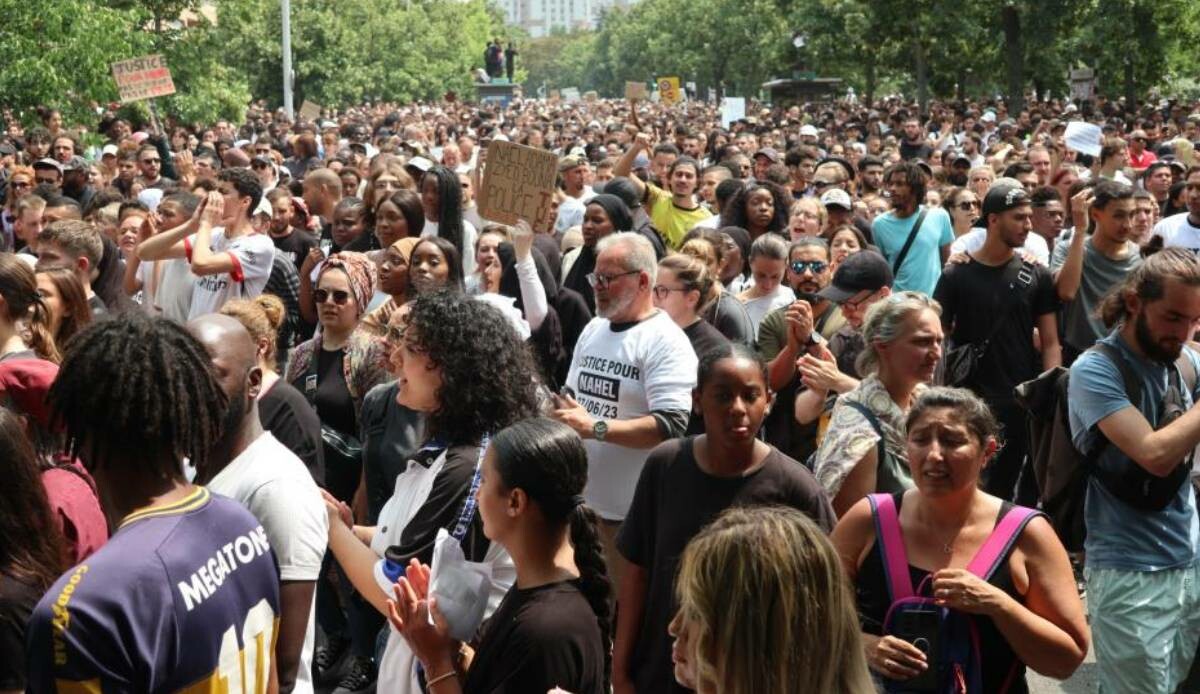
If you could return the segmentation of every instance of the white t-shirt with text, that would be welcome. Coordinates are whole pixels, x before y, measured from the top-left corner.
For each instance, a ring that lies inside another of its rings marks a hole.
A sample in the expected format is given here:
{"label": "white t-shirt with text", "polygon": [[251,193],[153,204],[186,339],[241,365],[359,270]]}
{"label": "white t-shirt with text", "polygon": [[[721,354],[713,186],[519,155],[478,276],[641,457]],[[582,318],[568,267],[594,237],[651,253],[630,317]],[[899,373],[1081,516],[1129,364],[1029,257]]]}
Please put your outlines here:
{"label": "white t-shirt with text", "polygon": [[[235,263],[231,272],[196,277],[188,319],[216,312],[229,300],[241,298],[252,299],[260,295],[265,287],[272,268],[275,249],[272,239],[267,235],[254,233],[230,240],[226,238],[224,228],[219,227],[212,230],[210,248],[213,253],[228,253]],[[195,234],[185,240],[188,262],[192,260],[192,248],[195,241]]]}
{"label": "white t-shirt with text", "polygon": [[1200,253],[1200,227],[1193,226],[1188,220],[1189,212],[1183,212],[1162,219],[1154,226],[1151,237],[1157,236],[1163,238],[1163,248],[1184,248],[1190,250],[1194,253]]}

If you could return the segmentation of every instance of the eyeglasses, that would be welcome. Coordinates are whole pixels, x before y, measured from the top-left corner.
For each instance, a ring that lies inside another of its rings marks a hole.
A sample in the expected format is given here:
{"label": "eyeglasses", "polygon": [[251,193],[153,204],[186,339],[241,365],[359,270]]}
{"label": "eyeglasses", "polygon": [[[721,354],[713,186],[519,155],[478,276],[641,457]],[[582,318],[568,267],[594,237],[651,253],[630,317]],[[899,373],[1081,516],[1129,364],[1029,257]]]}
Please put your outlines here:
{"label": "eyeglasses", "polygon": [[655,285],[652,290],[656,298],[660,300],[665,300],[671,292],[675,291],[683,293],[686,293],[691,290],[687,288],[673,288],[662,285]]}
{"label": "eyeglasses", "polygon": [[813,185],[814,189],[819,190],[833,186],[836,183],[827,181],[813,181]]}
{"label": "eyeglasses", "polygon": [[325,303],[332,297],[334,305],[343,306],[350,300],[350,293],[343,290],[334,290],[318,289],[313,292],[314,301],[319,305]]}
{"label": "eyeglasses", "polygon": [[15,188],[28,188],[33,186],[32,182],[26,181],[14,181],[16,180],[10,182],[10,187]]}
{"label": "eyeglasses", "polygon": [[862,298],[856,301],[849,299],[847,299],[840,304],[844,312],[847,309],[855,312],[874,297],[875,297],[879,290],[875,290],[877,291],[871,292]]}
{"label": "eyeglasses", "polygon": [[633,270],[613,275],[603,275],[595,273],[590,273],[586,275],[586,279],[591,287],[604,290],[608,288],[613,281],[625,276],[636,274],[640,274],[641,270]]}
{"label": "eyeglasses", "polygon": [[829,265],[823,261],[795,261],[790,264],[791,271],[797,275],[804,274],[805,270],[810,270],[814,274],[821,274]]}
{"label": "eyeglasses", "polygon": [[969,211],[980,208],[980,201],[964,201],[956,205],[957,209],[964,211]]}

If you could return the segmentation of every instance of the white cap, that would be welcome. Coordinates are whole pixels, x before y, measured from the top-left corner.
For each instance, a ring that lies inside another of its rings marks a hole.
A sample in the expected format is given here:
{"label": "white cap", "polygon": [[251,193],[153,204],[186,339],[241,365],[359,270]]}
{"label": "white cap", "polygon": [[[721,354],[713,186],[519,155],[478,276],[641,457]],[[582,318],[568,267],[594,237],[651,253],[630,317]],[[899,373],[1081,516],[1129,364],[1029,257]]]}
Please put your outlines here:
{"label": "white cap", "polygon": [[156,188],[145,188],[137,195],[137,200],[146,206],[152,212],[156,212],[163,195],[163,190]]}
{"label": "white cap", "polygon": [[408,160],[406,166],[411,166],[424,173],[434,166],[434,163],[425,157],[417,156]]}
{"label": "white cap", "polygon": [[995,112],[991,111],[987,111],[980,117],[980,121],[985,122],[996,122],[996,116]]}
{"label": "white cap", "polygon": [[799,132],[800,136],[810,136],[815,137],[819,136],[819,132],[817,128],[811,124],[807,124],[802,126]]}
{"label": "white cap", "polygon": [[258,205],[251,216],[264,215],[269,218],[273,218],[273,206],[264,194],[260,199]]}
{"label": "white cap", "polygon": [[839,206],[846,210],[853,210],[853,203],[848,193],[840,188],[831,188],[823,193],[820,198],[820,202],[825,206]]}
{"label": "white cap", "polygon": [[102,149],[102,157],[111,155],[116,156],[119,152],[117,145],[113,144],[106,144]]}

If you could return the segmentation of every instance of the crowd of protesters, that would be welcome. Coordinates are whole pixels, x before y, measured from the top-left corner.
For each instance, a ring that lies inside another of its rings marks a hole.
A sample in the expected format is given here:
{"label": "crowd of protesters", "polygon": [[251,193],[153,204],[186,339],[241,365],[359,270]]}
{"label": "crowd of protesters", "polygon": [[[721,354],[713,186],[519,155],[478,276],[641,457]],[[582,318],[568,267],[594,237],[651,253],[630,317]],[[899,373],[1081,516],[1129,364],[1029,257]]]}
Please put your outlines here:
{"label": "crowd of protesters", "polygon": [[[1018,111],[997,100],[916,104],[895,98],[753,108],[730,123],[712,103],[533,100],[364,105],[297,122],[255,103],[240,124],[133,123],[114,114],[76,125],[45,108],[36,127],[9,118],[0,149],[0,464],[9,480],[0,503],[0,691],[168,691],[222,689],[319,692],[714,692],[1027,691],[1026,670],[1066,680],[1093,648],[1103,692],[1188,692],[1200,634],[1200,527],[1190,459],[1200,440],[1200,352],[1190,346],[1200,315],[1200,104],[1033,101]],[[549,217],[505,226],[482,217],[475,201],[487,177],[487,150],[499,140],[553,151],[559,174]],[[1060,509],[1048,506],[1043,444],[1021,391],[1059,373],[1064,458],[1079,457],[1079,534],[1064,533]],[[1096,142],[1067,141],[1072,121],[1098,127]]]}

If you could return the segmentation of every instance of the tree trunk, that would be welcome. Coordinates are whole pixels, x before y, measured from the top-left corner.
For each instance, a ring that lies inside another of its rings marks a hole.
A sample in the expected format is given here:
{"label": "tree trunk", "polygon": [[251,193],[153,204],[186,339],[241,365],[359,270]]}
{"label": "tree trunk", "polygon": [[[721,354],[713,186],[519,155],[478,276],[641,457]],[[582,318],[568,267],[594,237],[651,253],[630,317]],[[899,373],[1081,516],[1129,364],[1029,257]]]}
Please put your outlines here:
{"label": "tree trunk", "polygon": [[917,86],[919,110],[922,115],[927,114],[928,96],[928,73],[925,48],[919,39],[915,44],[915,57],[917,81]]}
{"label": "tree trunk", "polygon": [[1137,94],[1136,85],[1134,77],[1134,69],[1133,54],[1127,54],[1124,60],[1124,82],[1125,106],[1127,113],[1131,113],[1136,108],[1137,102]]}
{"label": "tree trunk", "polygon": [[873,106],[877,84],[877,65],[874,52],[868,51],[866,57],[867,60],[865,77],[866,81],[864,94],[868,107]]}
{"label": "tree trunk", "polygon": [[1018,8],[1011,4],[1007,4],[1001,9],[1007,67],[1008,97],[1008,112],[1014,116],[1024,108],[1023,77],[1023,64],[1024,54],[1021,42],[1021,23]]}

